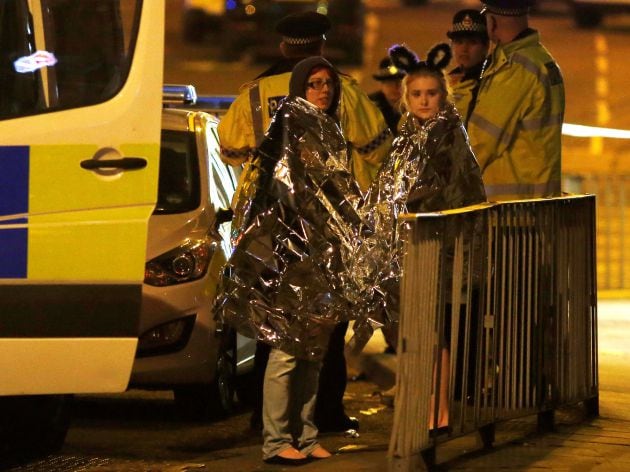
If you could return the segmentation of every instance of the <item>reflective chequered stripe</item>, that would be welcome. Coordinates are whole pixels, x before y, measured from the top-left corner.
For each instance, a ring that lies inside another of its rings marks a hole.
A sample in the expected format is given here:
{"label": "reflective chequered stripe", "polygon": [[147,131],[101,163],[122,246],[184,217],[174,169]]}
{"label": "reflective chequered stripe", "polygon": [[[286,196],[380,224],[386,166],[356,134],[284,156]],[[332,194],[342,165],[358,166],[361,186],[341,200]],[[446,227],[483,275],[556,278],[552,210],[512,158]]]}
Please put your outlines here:
{"label": "reflective chequered stripe", "polygon": [[236,150],[237,149],[229,149],[221,146],[220,152],[225,156],[229,158],[246,158],[253,154],[253,149],[248,147]]}
{"label": "reflective chequered stripe", "polygon": [[387,127],[374,139],[365,145],[357,148],[356,149],[359,154],[365,154],[369,153],[373,151],[383,144],[390,134],[391,132]]}

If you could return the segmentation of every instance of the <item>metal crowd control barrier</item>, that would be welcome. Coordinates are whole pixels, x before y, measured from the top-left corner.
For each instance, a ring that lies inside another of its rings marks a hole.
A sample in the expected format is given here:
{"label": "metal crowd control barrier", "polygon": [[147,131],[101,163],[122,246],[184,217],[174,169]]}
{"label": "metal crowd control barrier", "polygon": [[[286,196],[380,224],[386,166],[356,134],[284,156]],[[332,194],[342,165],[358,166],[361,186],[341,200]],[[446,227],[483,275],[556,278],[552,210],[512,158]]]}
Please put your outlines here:
{"label": "metal crowd control barrier", "polygon": [[[598,414],[597,303],[595,260],[595,196],[576,196],[490,204],[441,213],[402,215],[407,237],[401,292],[397,384],[393,427],[389,450],[390,470],[417,470],[434,462],[438,440],[437,419],[440,408],[447,407],[449,414],[447,439],[478,431],[485,446],[494,442],[494,427],[498,422],[536,414],[541,430],[553,427],[554,412],[559,406],[583,402],[589,414]],[[440,388],[445,386],[447,394],[440,399]]]}

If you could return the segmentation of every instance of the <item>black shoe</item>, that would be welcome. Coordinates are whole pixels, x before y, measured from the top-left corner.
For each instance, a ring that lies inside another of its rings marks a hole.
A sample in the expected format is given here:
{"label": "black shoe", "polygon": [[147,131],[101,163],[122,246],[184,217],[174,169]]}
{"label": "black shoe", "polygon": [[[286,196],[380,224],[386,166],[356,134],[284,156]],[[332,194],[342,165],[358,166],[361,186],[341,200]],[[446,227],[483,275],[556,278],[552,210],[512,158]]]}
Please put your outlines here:
{"label": "black shoe", "polygon": [[451,431],[449,426],[444,426],[440,427],[436,428],[438,429],[433,428],[429,430],[429,434],[432,435],[438,436],[443,435],[450,434]]}
{"label": "black shoe", "polygon": [[303,465],[311,461],[309,458],[297,459],[290,459],[279,456],[273,456],[267,459],[264,459],[264,462],[268,464],[284,465],[295,466]]}
{"label": "black shoe", "polygon": [[359,420],[354,417],[350,417],[346,415],[342,416],[338,417],[334,420],[317,423],[318,430],[322,433],[333,432],[344,432],[350,430],[359,431]]}

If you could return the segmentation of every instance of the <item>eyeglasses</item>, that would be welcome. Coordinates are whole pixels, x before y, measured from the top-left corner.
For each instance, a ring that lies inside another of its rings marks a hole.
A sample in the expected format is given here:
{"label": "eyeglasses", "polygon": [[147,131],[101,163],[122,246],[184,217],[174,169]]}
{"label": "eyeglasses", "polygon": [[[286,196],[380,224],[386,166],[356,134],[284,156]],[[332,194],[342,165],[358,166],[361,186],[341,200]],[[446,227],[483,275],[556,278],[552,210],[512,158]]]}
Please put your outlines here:
{"label": "eyeglasses", "polygon": [[307,87],[311,88],[318,91],[323,89],[324,86],[328,86],[330,88],[334,87],[333,86],[334,82],[332,79],[317,79],[307,83]]}

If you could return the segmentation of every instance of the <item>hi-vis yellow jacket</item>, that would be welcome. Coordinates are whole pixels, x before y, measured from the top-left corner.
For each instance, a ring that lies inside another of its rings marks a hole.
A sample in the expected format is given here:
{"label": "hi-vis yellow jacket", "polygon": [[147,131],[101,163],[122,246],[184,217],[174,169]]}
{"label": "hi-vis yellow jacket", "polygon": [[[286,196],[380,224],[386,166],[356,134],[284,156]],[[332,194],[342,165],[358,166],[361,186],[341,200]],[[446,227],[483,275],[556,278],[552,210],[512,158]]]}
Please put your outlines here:
{"label": "hi-vis yellow jacket", "polygon": [[491,62],[482,78],[474,109],[468,123],[468,131],[471,144],[481,169],[488,200],[493,201],[557,196],[561,193],[561,129],[564,116],[565,102],[563,79],[557,63],[539,41],[539,34],[530,29],[528,34],[504,45],[497,46],[491,57]]}
{"label": "hi-vis yellow jacket", "polygon": [[[218,129],[222,161],[236,166],[247,162],[261,141],[280,100],[288,94],[291,72],[261,78],[247,85],[231,106],[219,124]],[[363,191],[366,191],[391,147],[392,136],[380,110],[359,87],[354,79],[342,75],[340,109],[338,114],[342,131],[351,151],[352,171]],[[249,173],[244,171],[239,187],[243,184]]]}

